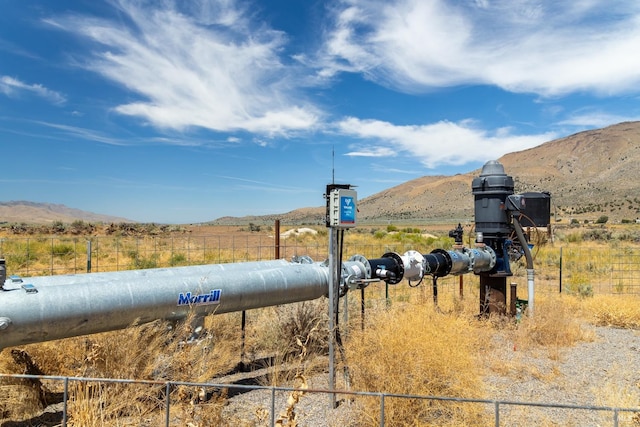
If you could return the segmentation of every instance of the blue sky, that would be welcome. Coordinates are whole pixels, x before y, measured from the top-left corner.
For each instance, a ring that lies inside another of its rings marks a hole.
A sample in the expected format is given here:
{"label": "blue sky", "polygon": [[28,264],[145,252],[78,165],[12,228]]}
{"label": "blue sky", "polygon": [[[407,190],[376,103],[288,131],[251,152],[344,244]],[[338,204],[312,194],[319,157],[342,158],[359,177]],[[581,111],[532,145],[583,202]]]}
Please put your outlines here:
{"label": "blue sky", "polygon": [[0,201],[19,200],[53,203],[142,222],[183,223],[208,221],[219,217],[283,213],[297,208],[323,205],[324,186],[332,181],[357,185],[359,199],[421,176],[470,172],[492,159],[580,131],[640,118],[640,2],[621,0],[488,0],[448,1],[432,0],[266,1],[204,0],[184,1],[0,0],[0,143],[2,162]]}

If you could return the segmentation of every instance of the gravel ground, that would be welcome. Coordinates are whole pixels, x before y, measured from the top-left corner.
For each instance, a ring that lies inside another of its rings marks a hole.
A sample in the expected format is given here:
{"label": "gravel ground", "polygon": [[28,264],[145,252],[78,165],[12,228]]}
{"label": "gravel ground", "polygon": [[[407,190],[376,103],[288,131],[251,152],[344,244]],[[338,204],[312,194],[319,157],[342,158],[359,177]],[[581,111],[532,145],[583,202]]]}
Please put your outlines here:
{"label": "gravel ground", "polygon": [[[486,390],[486,399],[502,401],[633,408],[640,408],[640,331],[584,325],[584,329],[593,331],[593,341],[579,343],[571,348],[521,350],[501,334],[494,335],[493,352],[487,371],[491,373],[485,378]],[[510,405],[500,405],[500,426],[614,426],[613,412]],[[329,396],[323,394],[310,393],[303,396],[295,406],[299,427],[310,426],[358,426],[357,411],[354,403],[344,402],[335,409],[331,409]],[[233,396],[224,410],[224,417],[236,426],[268,426],[271,394],[267,389]],[[620,413],[620,426],[640,426],[640,416],[634,413]],[[309,387],[316,389],[327,389],[327,373],[317,375],[309,380]],[[275,403],[276,415],[286,411],[289,393],[277,393]],[[487,426],[494,426],[494,409],[492,405],[487,406]]]}
{"label": "gravel ground", "polygon": [[[500,400],[563,404],[583,406],[599,406],[633,408],[640,408],[640,332],[631,330],[602,327],[582,326],[594,332],[594,341],[579,343],[573,347],[556,350],[519,351],[513,348],[513,343],[503,341],[500,345],[496,345],[497,357],[512,369],[505,372],[495,369],[492,375],[486,378],[487,394],[493,399]],[[536,408],[510,405],[502,408],[500,412],[501,421],[510,426],[543,425],[584,426],[613,426],[613,413],[584,410],[572,410],[553,408]],[[634,413],[620,413],[621,425],[640,425]]]}

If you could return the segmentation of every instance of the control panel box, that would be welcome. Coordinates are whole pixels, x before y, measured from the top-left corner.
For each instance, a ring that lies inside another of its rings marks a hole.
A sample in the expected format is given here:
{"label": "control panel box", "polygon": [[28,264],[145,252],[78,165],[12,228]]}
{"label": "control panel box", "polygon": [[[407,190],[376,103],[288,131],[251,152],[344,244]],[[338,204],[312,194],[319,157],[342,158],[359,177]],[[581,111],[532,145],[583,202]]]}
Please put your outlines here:
{"label": "control panel box", "polygon": [[351,228],[356,226],[357,216],[357,194],[355,190],[343,188],[333,188],[328,195],[328,220],[328,226],[338,228]]}

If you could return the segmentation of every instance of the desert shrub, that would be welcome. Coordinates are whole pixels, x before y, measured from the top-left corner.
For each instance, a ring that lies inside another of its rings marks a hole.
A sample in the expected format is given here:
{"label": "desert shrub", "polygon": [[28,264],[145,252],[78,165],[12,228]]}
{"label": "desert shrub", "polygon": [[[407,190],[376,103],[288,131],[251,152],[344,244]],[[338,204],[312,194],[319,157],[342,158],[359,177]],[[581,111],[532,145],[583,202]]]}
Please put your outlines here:
{"label": "desert shrub", "polygon": [[598,326],[610,326],[614,327],[635,329],[640,328],[640,297],[633,295],[598,295],[593,298],[583,301],[581,307],[583,316],[589,321]]}
{"label": "desert shrub", "polygon": [[[432,307],[404,305],[395,306],[387,312],[381,312],[365,330],[353,333],[347,343],[347,359],[358,362],[350,365],[354,388],[360,390],[407,394],[459,397],[477,397],[482,384],[475,357],[480,338],[476,330],[466,318],[438,313]],[[385,425],[402,426],[429,425],[480,425],[480,414],[474,406],[443,402],[408,399],[390,399],[385,402]],[[380,425],[379,414],[379,400],[362,399],[363,409],[359,425],[374,426]]]}
{"label": "desert shrub", "polygon": [[374,238],[379,239],[380,239],[384,238],[387,234],[387,232],[382,230],[378,230],[374,232]]}
{"label": "desert shrub", "polygon": [[51,226],[51,232],[55,234],[64,234],[66,230],[66,228],[65,224],[61,221],[54,221]]}
{"label": "desert shrub", "polygon": [[279,306],[269,309],[262,310],[263,320],[256,322],[262,327],[256,342],[256,351],[277,354],[285,361],[299,356],[301,351],[301,344],[304,345],[305,357],[325,354],[328,348],[328,339],[327,318],[328,308],[326,299],[307,301]]}
{"label": "desert shrub", "polygon": [[170,264],[171,266],[175,266],[186,265],[187,261],[187,260],[186,256],[182,253],[176,253],[171,255]]}
{"label": "desert shrub", "polygon": [[609,230],[601,228],[593,228],[595,229],[586,230],[583,234],[583,240],[603,241],[607,241],[612,239],[612,234]]}
{"label": "desert shrub", "polygon": [[582,234],[578,232],[574,232],[572,233],[566,234],[563,238],[564,241],[568,243],[578,243],[582,242],[583,238]]}
{"label": "desert shrub", "polygon": [[73,244],[69,243],[59,243],[52,246],[52,255],[62,258],[67,258],[72,257],[75,253],[75,248]]}
{"label": "desert shrub", "polygon": [[580,341],[593,339],[590,333],[583,330],[576,314],[577,308],[569,302],[567,297],[538,298],[533,318],[525,315],[516,332],[516,338],[517,346],[523,348],[544,347],[551,351],[549,355],[558,357],[560,348],[572,346]]}
{"label": "desert shrub", "polygon": [[131,259],[131,268],[136,269],[142,269],[159,268],[159,254],[156,253],[152,254],[148,257],[143,257],[138,254],[137,251],[132,251],[128,254]]}
{"label": "desert shrub", "polygon": [[[205,318],[205,329],[210,332],[192,344],[185,345],[186,338],[190,335],[193,317],[179,324],[177,328],[166,322],[160,321],[119,331],[26,346],[26,351],[47,375],[80,376],[95,378],[119,378],[164,381],[206,382],[216,375],[229,371],[239,360],[239,323],[234,315],[219,315]],[[165,387],[161,382],[156,385],[140,384],[118,384],[95,381],[89,382],[71,382],[69,386],[68,426],[110,425],[164,425],[164,415]],[[174,386],[171,390],[171,419],[182,425],[224,425],[221,413],[225,400],[225,396],[206,389],[184,386]]]}
{"label": "desert shrub", "polygon": [[593,287],[589,280],[590,275],[586,273],[582,272],[573,272],[569,277],[562,291],[570,295],[581,297],[581,298],[593,296]]}

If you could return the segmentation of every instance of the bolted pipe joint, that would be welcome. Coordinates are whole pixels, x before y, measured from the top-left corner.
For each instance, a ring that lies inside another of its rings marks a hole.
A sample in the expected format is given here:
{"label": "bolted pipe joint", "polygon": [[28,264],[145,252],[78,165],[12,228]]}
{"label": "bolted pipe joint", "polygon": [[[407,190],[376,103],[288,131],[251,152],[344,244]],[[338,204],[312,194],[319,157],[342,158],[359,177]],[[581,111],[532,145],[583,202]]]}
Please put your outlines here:
{"label": "bolted pipe joint", "polygon": [[341,280],[341,286],[345,293],[347,289],[354,289],[363,288],[367,286],[369,282],[366,280],[371,278],[371,271],[367,261],[363,256],[359,255],[353,257],[348,261],[342,263]]}

